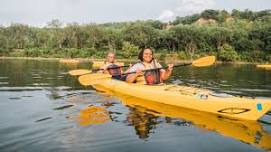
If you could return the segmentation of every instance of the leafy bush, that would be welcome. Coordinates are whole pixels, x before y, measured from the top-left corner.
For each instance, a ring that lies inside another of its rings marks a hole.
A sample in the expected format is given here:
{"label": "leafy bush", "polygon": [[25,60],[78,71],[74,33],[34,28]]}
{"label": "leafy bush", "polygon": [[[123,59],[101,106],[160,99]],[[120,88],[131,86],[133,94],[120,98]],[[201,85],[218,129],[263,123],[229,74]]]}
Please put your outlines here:
{"label": "leafy bush", "polygon": [[91,48],[87,49],[84,49],[80,51],[78,56],[76,57],[82,57],[83,58],[90,57],[94,55],[96,50]]}
{"label": "leafy bush", "polygon": [[10,51],[9,54],[10,56],[17,57],[21,57],[25,56],[24,53],[24,51],[22,50],[18,51]]}
{"label": "leafy bush", "polygon": [[122,53],[123,57],[125,57],[130,59],[134,56],[138,56],[137,55],[139,51],[139,47],[134,45],[134,44],[129,43],[131,42],[123,42]]}
{"label": "leafy bush", "polygon": [[256,51],[246,52],[242,52],[240,56],[242,60],[248,61],[251,62],[264,62],[265,57],[267,61],[268,60],[268,56],[265,56],[267,55],[263,52],[255,50]]}
{"label": "leafy bush", "polygon": [[181,52],[178,52],[178,58],[183,60],[188,59],[188,58],[187,54],[183,51],[179,51]]}
{"label": "leafy bush", "polygon": [[271,62],[271,54],[266,56],[266,60],[269,62]]}
{"label": "leafy bush", "polygon": [[6,49],[0,47],[0,56],[7,55],[8,53],[6,50]]}
{"label": "leafy bush", "polygon": [[228,44],[224,44],[221,48],[218,53],[218,57],[221,61],[225,62],[236,61],[239,57],[237,53],[234,49],[233,47]]}

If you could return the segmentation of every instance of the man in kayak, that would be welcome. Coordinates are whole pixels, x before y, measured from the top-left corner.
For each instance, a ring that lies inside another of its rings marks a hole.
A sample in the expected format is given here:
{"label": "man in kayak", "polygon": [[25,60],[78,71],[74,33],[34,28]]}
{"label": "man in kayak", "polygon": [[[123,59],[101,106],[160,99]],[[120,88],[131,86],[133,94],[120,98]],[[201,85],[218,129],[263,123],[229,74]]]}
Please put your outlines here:
{"label": "man in kayak", "polygon": [[[134,82],[146,84],[151,85],[162,83],[165,80],[169,78],[169,77],[172,73],[173,68],[173,64],[169,64],[167,69],[166,70],[162,69],[161,70],[162,66],[153,58],[153,52],[151,48],[146,48],[142,50],[141,50],[138,56],[138,58],[141,62],[135,64],[130,68],[126,71],[129,72],[137,72],[133,74],[128,74],[126,78],[126,81],[130,83],[134,83]],[[147,70],[149,71],[145,71],[143,74],[143,70]],[[154,69],[152,70],[148,70],[149,69]],[[156,69],[159,68],[161,68],[160,69]]]}
{"label": "man in kayak", "polygon": [[118,67],[120,66],[116,64],[116,54],[112,51],[110,51],[107,53],[106,60],[104,63],[104,65],[102,65],[99,69],[101,70],[99,71],[104,73],[113,75],[113,78],[117,79],[121,79],[121,75],[122,71],[121,67]]}

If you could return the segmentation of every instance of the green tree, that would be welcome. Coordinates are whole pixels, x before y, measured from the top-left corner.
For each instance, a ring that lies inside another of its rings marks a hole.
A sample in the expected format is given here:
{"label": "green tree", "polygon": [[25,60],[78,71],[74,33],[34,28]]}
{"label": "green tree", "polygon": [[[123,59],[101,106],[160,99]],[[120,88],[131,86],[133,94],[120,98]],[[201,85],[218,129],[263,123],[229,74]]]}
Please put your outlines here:
{"label": "green tree", "polygon": [[171,29],[174,31],[174,37],[178,38],[177,39],[178,45],[178,50],[183,50],[190,54],[191,59],[191,61],[194,55],[196,50],[197,50],[199,42],[202,40],[202,35],[199,33],[198,28],[197,28],[194,26],[179,25]]}
{"label": "green tree", "polygon": [[85,30],[88,36],[87,40],[86,44],[87,42],[87,47],[92,48],[94,49],[99,47],[103,37],[104,33],[103,29],[97,25],[93,24],[89,24],[84,27],[84,29],[85,27],[84,32]]}
{"label": "green tree", "polygon": [[12,48],[21,49],[23,49],[25,45],[25,42],[27,37],[28,27],[27,25],[19,24],[10,24],[12,25],[7,28],[7,35],[9,38],[9,46],[10,44]]}
{"label": "green tree", "polygon": [[112,50],[121,49],[122,46],[123,38],[121,34],[121,30],[110,28],[109,28],[105,30],[105,34],[104,39],[106,43],[108,48],[110,49],[108,50]]}
{"label": "green tree", "polygon": [[218,51],[219,50],[220,50],[223,45],[227,42],[230,42],[232,40],[233,34],[231,30],[223,27],[214,27],[212,28],[211,29],[209,35],[211,42],[211,43],[215,44],[215,45]]}
{"label": "green tree", "polygon": [[219,11],[210,9],[208,10],[206,10],[201,13],[201,17],[207,19],[217,19],[219,14]]}
{"label": "green tree", "polygon": [[218,54],[218,58],[222,61],[227,62],[231,61],[235,61],[239,58],[237,53],[234,49],[233,47],[228,44],[224,44],[220,49]]}
{"label": "green tree", "polygon": [[124,40],[129,42],[137,46],[142,47],[146,47],[151,45],[151,44],[155,39],[155,38],[158,34],[153,27],[149,26],[144,26],[144,25],[139,23],[135,23],[128,26],[123,30],[123,34]]}
{"label": "green tree", "polygon": [[63,29],[61,28],[62,24],[59,20],[56,19],[52,20],[53,21],[47,23],[47,27],[49,31],[50,35],[49,43],[48,43],[51,49],[52,48],[57,48],[61,49],[63,46],[63,44],[65,40],[65,35]]}
{"label": "green tree", "polygon": [[138,53],[139,47],[129,43],[130,42],[123,42],[122,53],[124,57],[131,59],[132,57],[137,55]]}

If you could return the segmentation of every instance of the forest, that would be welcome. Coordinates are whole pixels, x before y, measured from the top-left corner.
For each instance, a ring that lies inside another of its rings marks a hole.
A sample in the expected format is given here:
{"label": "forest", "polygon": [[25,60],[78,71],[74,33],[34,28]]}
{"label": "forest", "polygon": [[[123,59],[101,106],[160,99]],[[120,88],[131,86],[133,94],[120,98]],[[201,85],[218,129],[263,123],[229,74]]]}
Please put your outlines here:
{"label": "forest", "polygon": [[233,10],[230,12],[223,10],[206,10],[201,13],[183,17],[177,17],[172,21],[168,22],[164,22],[157,20],[142,20],[126,22],[103,23],[101,24],[91,23],[87,24],[69,23],[64,24],[56,18],[48,22],[46,26],[42,27],[38,27],[17,23],[13,23],[8,26],[0,26],[0,56],[25,57],[45,57],[68,58],[103,58],[108,50],[112,50],[116,52],[119,58],[128,59],[135,59],[140,49],[147,47],[151,47],[155,52],[157,58],[163,59],[169,57],[173,57],[182,60],[194,59],[202,56],[211,55],[217,56],[218,60],[226,62],[236,61],[259,62],[271,62],[271,10],[254,11],[248,10],[241,11],[237,10]]}

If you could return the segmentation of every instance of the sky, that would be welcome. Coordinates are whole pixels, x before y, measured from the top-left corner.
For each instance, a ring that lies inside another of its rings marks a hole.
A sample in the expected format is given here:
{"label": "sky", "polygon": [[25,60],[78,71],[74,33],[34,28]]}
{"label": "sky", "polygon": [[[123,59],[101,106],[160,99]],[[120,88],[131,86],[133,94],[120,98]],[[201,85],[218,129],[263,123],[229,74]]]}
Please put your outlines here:
{"label": "sky", "polygon": [[12,23],[20,23],[35,26],[45,26],[50,20],[57,19],[64,23],[74,23],[74,22],[82,24],[89,23],[97,23],[116,22],[129,21],[153,19],[164,21],[169,21],[175,19],[176,16],[186,16],[201,12],[206,9],[224,10],[230,11],[233,9],[243,10],[248,9],[256,11],[271,9],[271,0],[0,0],[0,25],[8,26]]}

